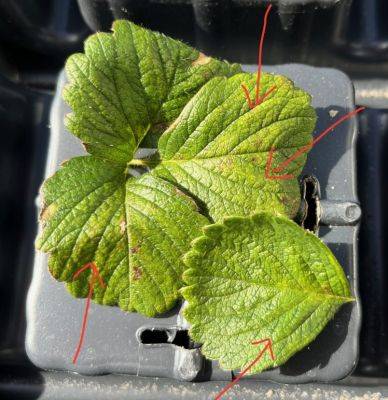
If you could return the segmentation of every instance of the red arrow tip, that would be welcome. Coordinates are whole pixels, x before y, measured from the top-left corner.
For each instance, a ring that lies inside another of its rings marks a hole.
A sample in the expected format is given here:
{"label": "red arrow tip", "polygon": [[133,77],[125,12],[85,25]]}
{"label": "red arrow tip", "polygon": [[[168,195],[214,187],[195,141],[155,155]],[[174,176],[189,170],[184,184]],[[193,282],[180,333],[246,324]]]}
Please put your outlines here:
{"label": "red arrow tip", "polygon": [[222,390],[218,393],[214,400],[220,400],[224,394],[238,382],[255,364],[259,362],[264,355],[266,351],[268,351],[272,360],[275,360],[275,356],[274,356],[272,340],[269,338],[265,338],[267,339],[263,339],[252,341],[252,344],[257,345],[261,344],[265,344],[256,358],[242,371],[237,375],[235,379],[231,382]]}
{"label": "red arrow tip", "polygon": [[85,265],[75,272],[73,276],[73,280],[77,280],[81,273],[88,269],[91,269],[92,275],[93,276],[92,281],[93,283],[96,279],[100,282],[99,283],[102,288],[105,288],[106,286],[99,272],[99,270],[95,262],[90,262],[85,264]]}
{"label": "red arrow tip", "polygon": [[263,339],[255,341],[252,342],[253,345],[256,345],[264,343],[265,344],[264,349],[264,350],[268,349],[270,353],[272,360],[275,360],[275,358],[273,350],[273,344],[271,339],[269,338],[265,338],[267,339]]}
{"label": "red arrow tip", "polygon": [[273,173],[277,169],[272,169],[273,156],[276,149],[272,148],[271,149],[268,155],[265,171],[265,178],[271,180],[283,180],[292,179],[294,176],[291,174],[277,175],[271,175],[271,168]]}

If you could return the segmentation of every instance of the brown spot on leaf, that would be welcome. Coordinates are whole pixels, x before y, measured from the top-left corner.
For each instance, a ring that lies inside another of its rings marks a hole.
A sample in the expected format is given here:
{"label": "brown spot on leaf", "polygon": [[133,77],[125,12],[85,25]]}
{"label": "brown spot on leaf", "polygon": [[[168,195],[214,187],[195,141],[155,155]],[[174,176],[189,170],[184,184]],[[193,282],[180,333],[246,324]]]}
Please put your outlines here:
{"label": "brown spot on leaf", "polygon": [[133,247],[130,249],[130,250],[132,254],[135,254],[139,252],[140,248],[140,246],[138,245]]}
{"label": "brown spot on leaf", "polygon": [[132,275],[134,281],[139,280],[142,276],[142,271],[141,267],[136,266],[133,268]]}
{"label": "brown spot on leaf", "polygon": [[40,215],[40,218],[43,223],[47,221],[49,219],[54,215],[58,208],[57,204],[53,203],[48,206],[43,208]]}
{"label": "brown spot on leaf", "polygon": [[226,171],[230,170],[231,167],[233,167],[233,161],[231,157],[225,157],[219,165],[219,169],[222,173],[222,171]]}
{"label": "brown spot on leaf", "polygon": [[121,234],[124,234],[126,229],[126,223],[123,219],[120,223],[120,230]]}
{"label": "brown spot on leaf", "polygon": [[206,55],[201,52],[200,52],[198,57],[192,64],[192,66],[202,65],[206,65],[207,64],[211,61],[211,57],[206,56]]}

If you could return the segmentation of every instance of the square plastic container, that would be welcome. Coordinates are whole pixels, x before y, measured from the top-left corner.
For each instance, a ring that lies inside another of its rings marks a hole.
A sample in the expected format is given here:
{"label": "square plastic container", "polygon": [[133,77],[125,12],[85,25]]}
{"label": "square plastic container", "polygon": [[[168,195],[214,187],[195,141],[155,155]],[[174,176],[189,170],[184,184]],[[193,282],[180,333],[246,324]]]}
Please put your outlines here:
{"label": "square plastic container", "polygon": [[[56,281],[51,277],[47,267],[47,255],[38,252],[35,258],[33,280],[29,291],[27,307],[28,325],[26,339],[27,352],[32,362],[43,369],[62,370],[94,375],[106,373],[175,378],[182,380],[207,379],[212,380],[231,379],[232,371],[221,371],[215,362],[206,362],[198,349],[184,348],[173,343],[178,331],[188,329],[185,323],[179,315],[179,307],[160,318],[148,318],[136,313],[125,313],[116,307],[102,306],[92,303],[83,349],[77,364],[72,364],[72,355],[77,344],[85,299],[74,299],[66,290],[64,284]],[[341,125],[310,152],[303,174],[315,176],[319,182],[322,201],[317,202],[318,217],[327,225],[320,228],[319,235],[332,250],[343,267],[350,282],[353,294],[358,301],[353,304],[345,305],[313,343],[297,354],[282,367],[245,378],[248,379],[269,379],[274,381],[292,383],[339,380],[351,372],[357,361],[360,324],[360,309],[357,287],[357,261],[356,244],[358,229],[359,210],[356,192],[355,167],[355,139],[357,131],[357,122],[352,118]],[[353,86],[347,76],[337,70],[315,68],[296,64],[264,68],[266,71],[284,74],[312,95],[312,103],[318,113],[317,133],[324,129],[334,118],[342,115],[354,108]],[[52,175],[64,160],[85,153],[80,141],[64,128],[63,118],[70,110],[60,97],[66,79],[63,72],[58,81],[57,90],[51,113],[51,133],[46,172],[46,177]],[[141,332],[148,330],[166,331],[166,343],[141,344]],[[246,66],[246,70],[254,70],[253,66]]]}

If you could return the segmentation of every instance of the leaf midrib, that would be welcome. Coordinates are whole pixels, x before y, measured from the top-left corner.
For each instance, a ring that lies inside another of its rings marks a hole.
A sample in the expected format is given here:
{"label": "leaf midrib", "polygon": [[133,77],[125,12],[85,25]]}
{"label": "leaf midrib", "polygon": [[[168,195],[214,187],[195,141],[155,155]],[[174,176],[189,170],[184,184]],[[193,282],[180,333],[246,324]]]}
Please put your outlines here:
{"label": "leaf midrib", "polygon": [[321,292],[317,289],[312,288],[311,290],[305,289],[296,289],[288,287],[284,287],[275,285],[271,285],[255,282],[240,278],[232,278],[215,275],[199,275],[199,279],[203,278],[218,279],[225,280],[233,282],[240,282],[255,286],[266,288],[276,289],[283,292],[289,292],[304,293],[310,296],[319,298],[339,300],[343,302],[343,303],[356,301],[353,297],[343,296],[325,292]]}
{"label": "leaf midrib", "polygon": [[[191,158],[178,158],[162,159],[161,164],[176,164],[194,161],[199,160],[205,160],[222,159],[232,157],[239,157],[260,155],[265,153],[269,153],[271,149],[267,149],[263,150],[259,150],[255,152],[240,153],[232,154],[226,154],[219,156],[199,157],[195,155]],[[307,145],[307,143],[303,145],[285,147],[275,150],[279,152],[285,150],[299,149],[300,148]]]}

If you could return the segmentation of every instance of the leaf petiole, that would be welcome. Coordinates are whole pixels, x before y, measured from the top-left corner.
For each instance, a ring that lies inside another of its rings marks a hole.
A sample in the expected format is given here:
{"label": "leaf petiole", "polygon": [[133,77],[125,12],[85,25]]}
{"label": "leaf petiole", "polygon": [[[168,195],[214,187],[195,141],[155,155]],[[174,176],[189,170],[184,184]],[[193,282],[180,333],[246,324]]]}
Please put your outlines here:
{"label": "leaf petiole", "polygon": [[157,157],[153,157],[151,158],[139,159],[135,159],[131,160],[128,164],[129,165],[127,166],[152,168],[156,166],[160,163],[160,159]]}

